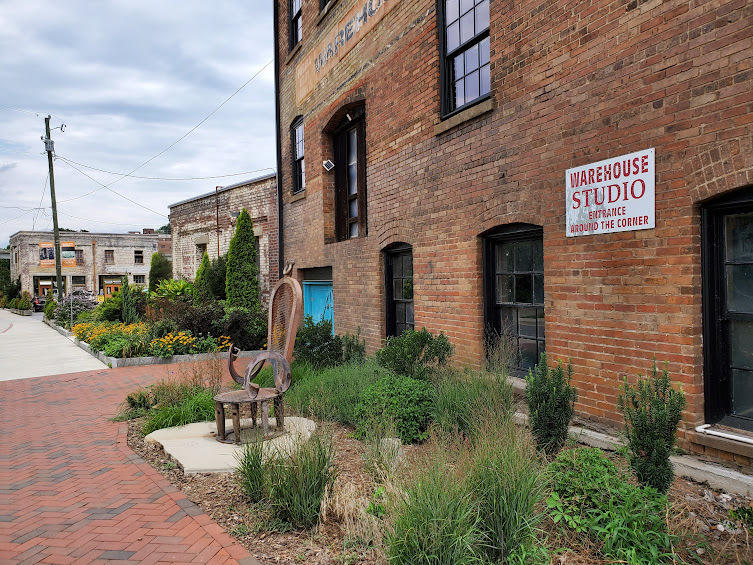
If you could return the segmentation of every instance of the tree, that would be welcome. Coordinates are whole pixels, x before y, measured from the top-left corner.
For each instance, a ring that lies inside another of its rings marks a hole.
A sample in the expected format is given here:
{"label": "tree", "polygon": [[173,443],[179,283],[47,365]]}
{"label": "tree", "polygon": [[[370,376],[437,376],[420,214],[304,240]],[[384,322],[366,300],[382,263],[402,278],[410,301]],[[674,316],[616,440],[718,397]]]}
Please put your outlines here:
{"label": "tree", "polygon": [[122,286],[120,291],[122,299],[121,310],[121,318],[124,324],[128,325],[138,322],[139,318],[136,309],[136,298],[133,294],[131,287],[129,285],[127,276],[123,276],[122,281]]}
{"label": "tree", "polygon": [[149,290],[152,291],[156,289],[160,281],[172,278],[172,263],[160,253],[156,252],[152,256],[149,275]]}
{"label": "tree", "polygon": [[168,222],[168,224],[162,226],[156,230],[156,233],[161,234],[171,234],[171,226]]}
{"label": "tree", "polygon": [[239,215],[235,233],[229,245],[226,273],[226,302],[228,306],[247,308],[252,311],[259,311],[261,307],[260,302],[260,294],[256,261],[257,255],[252,221],[245,207]]}
{"label": "tree", "polygon": [[206,301],[210,295],[210,291],[207,277],[210,269],[210,262],[207,251],[205,251],[200,265],[197,271],[194,283],[194,297],[201,302]]}
{"label": "tree", "polygon": [[206,275],[209,291],[213,298],[217,300],[226,300],[226,271],[227,255],[222,255],[212,261]]}

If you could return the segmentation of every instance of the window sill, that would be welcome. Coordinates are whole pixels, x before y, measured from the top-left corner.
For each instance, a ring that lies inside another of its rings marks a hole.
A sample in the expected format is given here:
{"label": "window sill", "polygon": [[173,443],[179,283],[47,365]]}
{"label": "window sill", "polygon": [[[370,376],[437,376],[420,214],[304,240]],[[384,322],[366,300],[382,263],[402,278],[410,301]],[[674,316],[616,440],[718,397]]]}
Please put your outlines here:
{"label": "window sill", "polygon": [[337,0],[329,0],[321,11],[316,21],[317,27],[324,20],[335,4],[336,4]]}
{"label": "window sill", "polygon": [[435,125],[434,132],[435,136],[440,135],[464,123],[490,112],[494,109],[494,101],[492,97],[488,99],[460,112],[441,122]]}
{"label": "window sill", "polygon": [[296,202],[302,200],[306,198],[306,194],[305,189],[297,193],[292,194],[290,199],[289,202],[291,203]]}
{"label": "window sill", "polygon": [[284,63],[287,66],[295,57],[301,50],[302,46],[302,40],[296,44],[296,45],[290,52],[286,59]]}

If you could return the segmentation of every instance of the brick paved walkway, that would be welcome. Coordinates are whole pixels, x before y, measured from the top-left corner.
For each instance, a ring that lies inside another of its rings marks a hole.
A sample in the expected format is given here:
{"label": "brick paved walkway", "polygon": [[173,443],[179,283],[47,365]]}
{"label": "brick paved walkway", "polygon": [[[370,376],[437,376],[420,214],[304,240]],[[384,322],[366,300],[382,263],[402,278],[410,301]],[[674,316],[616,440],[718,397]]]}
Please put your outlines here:
{"label": "brick paved walkway", "polygon": [[51,563],[116,563],[120,564],[197,563],[250,565],[259,563],[195,505],[131,450],[126,443],[127,424],[108,422],[125,395],[140,385],[147,385],[162,378],[171,367],[162,365],[105,370],[0,382],[0,564]]}

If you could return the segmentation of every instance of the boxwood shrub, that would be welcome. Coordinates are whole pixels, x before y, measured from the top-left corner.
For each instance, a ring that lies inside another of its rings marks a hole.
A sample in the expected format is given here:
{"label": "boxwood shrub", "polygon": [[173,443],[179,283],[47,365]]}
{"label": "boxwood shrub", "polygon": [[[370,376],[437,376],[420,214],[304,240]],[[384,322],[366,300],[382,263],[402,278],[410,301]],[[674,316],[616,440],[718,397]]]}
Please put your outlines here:
{"label": "boxwood shrub", "polygon": [[399,438],[405,443],[413,443],[425,440],[428,436],[428,428],[431,421],[435,392],[432,383],[398,375],[387,375],[364,390],[359,403],[356,408],[357,434],[363,438],[377,421],[391,421]]}

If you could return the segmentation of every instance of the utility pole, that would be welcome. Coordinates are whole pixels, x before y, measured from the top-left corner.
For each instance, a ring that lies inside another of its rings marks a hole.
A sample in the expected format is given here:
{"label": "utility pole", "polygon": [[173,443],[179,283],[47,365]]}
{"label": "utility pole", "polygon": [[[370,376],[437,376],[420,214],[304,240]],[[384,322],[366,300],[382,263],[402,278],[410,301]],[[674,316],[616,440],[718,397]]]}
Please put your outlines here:
{"label": "utility pole", "polygon": [[56,202],[53,166],[53,161],[54,143],[51,138],[50,127],[50,122],[51,116],[48,115],[45,119],[46,136],[43,140],[45,145],[45,149],[48,155],[48,161],[53,222],[54,232],[54,241],[57,288],[57,301],[61,301],[61,294],[63,291],[61,267],[61,251]]}
{"label": "utility pole", "polygon": [[219,214],[219,208],[218,191],[220,187],[216,185],[216,217],[217,239],[217,256],[219,260],[220,254],[220,237]]}

